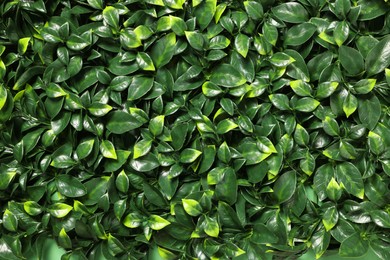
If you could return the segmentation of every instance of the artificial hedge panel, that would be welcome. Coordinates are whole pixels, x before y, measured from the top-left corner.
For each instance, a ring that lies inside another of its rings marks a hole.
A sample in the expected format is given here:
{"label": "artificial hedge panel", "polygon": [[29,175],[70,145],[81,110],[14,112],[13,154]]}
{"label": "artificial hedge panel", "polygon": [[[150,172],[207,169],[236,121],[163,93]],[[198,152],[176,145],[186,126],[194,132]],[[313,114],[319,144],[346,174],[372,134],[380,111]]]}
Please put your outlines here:
{"label": "artificial hedge panel", "polygon": [[328,249],[338,249],[341,256],[362,256],[371,247],[379,259],[390,259],[390,192],[390,69],[390,5],[381,0],[218,1],[214,0],[78,0],[4,0],[0,5],[0,163],[0,182],[1,218],[0,259],[19,259],[41,254],[44,238],[54,237],[60,246],[68,250],[63,259],[93,259],[101,251],[107,259],[139,259],[145,257],[149,249],[156,246],[164,259],[228,259],[241,255],[248,259],[263,259],[268,251],[281,259],[294,258],[312,248],[318,259]]}

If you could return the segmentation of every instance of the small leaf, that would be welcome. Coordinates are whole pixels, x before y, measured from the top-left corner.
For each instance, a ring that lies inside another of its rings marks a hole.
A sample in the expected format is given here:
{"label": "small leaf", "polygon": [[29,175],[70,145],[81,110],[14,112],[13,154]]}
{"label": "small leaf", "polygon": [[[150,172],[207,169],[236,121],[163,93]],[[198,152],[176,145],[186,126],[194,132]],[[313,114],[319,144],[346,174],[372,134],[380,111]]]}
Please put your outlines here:
{"label": "small leaf", "polygon": [[290,81],[290,85],[294,92],[298,95],[304,97],[311,96],[311,92],[312,90],[310,84],[307,83],[302,80],[296,80],[294,81]]}
{"label": "small leaf", "polygon": [[338,222],[339,214],[337,210],[336,206],[332,206],[328,208],[323,215],[322,220],[323,223],[326,230],[326,231],[330,231],[337,223]]}
{"label": "small leaf", "polygon": [[87,139],[83,141],[77,146],[76,152],[79,160],[86,158],[92,151],[94,145],[95,139]]}
{"label": "small leaf", "polygon": [[273,194],[277,200],[278,203],[280,204],[286,201],[292,197],[295,191],[296,187],[296,173],[293,171],[288,171],[280,176],[275,183],[273,187]]}
{"label": "small leaf", "polygon": [[56,177],[56,185],[59,192],[63,195],[67,197],[71,197],[72,198],[84,196],[87,192],[86,187],[76,178],[72,176],[63,174]]}
{"label": "small leaf", "polygon": [[279,109],[282,110],[290,110],[289,100],[287,96],[288,95],[282,94],[272,94],[268,96],[274,106]]}
{"label": "small leaf", "polygon": [[117,176],[115,182],[116,187],[119,191],[123,193],[127,193],[127,192],[129,188],[129,179],[123,169]]}
{"label": "small leaf", "polygon": [[374,75],[379,73],[381,72],[390,65],[390,37],[388,36],[387,36],[377,43],[371,50],[368,54],[366,58],[365,66],[368,76]]}
{"label": "small leaf", "polygon": [[342,194],[342,190],[340,186],[334,178],[333,176],[331,180],[328,184],[326,188],[326,193],[329,198],[334,201],[338,201],[340,198]]}
{"label": "small leaf", "polygon": [[239,34],[235,37],[235,41],[234,44],[236,49],[239,54],[245,58],[247,56],[250,44],[250,39],[247,35],[243,34]]}
{"label": "small leaf", "polygon": [[151,215],[148,220],[148,223],[151,229],[156,230],[160,230],[167,226],[171,224],[170,222],[161,217],[157,215]]}
{"label": "small leaf", "polygon": [[264,12],[263,10],[263,6],[259,3],[255,1],[244,1],[244,5],[246,12],[251,19],[256,20],[261,20],[263,17]]}
{"label": "small leaf", "polygon": [[73,207],[64,203],[54,203],[48,207],[48,210],[51,215],[56,218],[62,218],[66,216],[72,211]]}
{"label": "small leaf", "polygon": [[155,68],[152,60],[148,54],[143,52],[138,52],[136,60],[140,68],[146,71],[155,71]]}
{"label": "small leaf", "polygon": [[145,155],[150,152],[150,151],[152,147],[152,140],[148,139],[143,139],[135,144],[134,147],[133,158],[136,159]]}
{"label": "small leaf", "polygon": [[7,209],[5,209],[2,220],[2,224],[5,229],[12,232],[16,232],[18,228],[18,220],[14,214],[10,211]]}
{"label": "small leaf", "polygon": [[382,137],[374,132],[370,131],[369,130],[368,137],[368,144],[370,149],[374,154],[379,155],[384,151],[384,141]]}
{"label": "small leaf", "polygon": [[195,217],[200,215],[201,213],[202,215],[203,210],[201,206],[198,201],[191,199],[182,199],[182,201],[185,212],[191,216]]}
{"label": "small leaf", "polygon": [[352,114],[355,112],[358,107],[358,101],[356,97],[353,94],[349,93],[346,98],[343,104],[343,110],[346,115],[347,118]]}
{"label": "small leaf", "polygon": [[117,158],[117,156],[114,145],[108,140],[103,140],[100,145],[100,150],[103,156],[103,157],[116,160]]}
{"label": "small leaf", "polygon": [[136,228],[142,225],[142,216],[137,213],[130,213],[124,218],[123,223],[126,227],[131,228]]}
{"label": "small leaf", "polygon": [[160,115],[151,119],[149,125],[149,129],[151,133],[155,136],[156,136],[160,135],[163,131],[164,121],[165,117],[164,115]]}
{"label": "small leaf", "polygon": [[187,148],[183,150],[180,155],[180,162],[185,163],[191,163],[195,161],[202,153],[202,152],[195,149],[189,148]]}
{"label": "small leaf", "polygon": [[205,217],[205,221],[204,230],[206,234],[212,237],[218,237],[219,233],[219,229],[220,229],[219,225],[216,219],[217,218],[213,218],[206,216]]}
{"label": "small leaf", "polygon": [[[229,64],[222,64],[215,68],[214,68],[210,78],[210,81],[215,84],[221,86],[231,88],[229,87],[234,87],[239,86],[247,82],[244,76],[231,65]],[[226,75],[230,75],[227,78]]]}
{"label": "small leaf", "polygon": [[23,207],[26,212],[30,215],[32,216],[36,216],[42,213],[42,209],[40,205],[37,202],[33,201],[27,201],[23,203]]}
{"label": "small leaf", "polygon": [[117,9],[115,7],[111,6],[106,6],[102,12],[104,21],[110,26],[117,30],[119,29],[119,13]]}
{"label": "small leaf", "polygon": [[272,13],[278,18],[283,21],[291,23],[301,23],[305,22],[309,19],[309,15],[305,8],[299,3],[293,2],[287,2],[289,3],[285,3],[275,6],[277,7],[272,8]]}
{"label": "small leaf", "polygon": [[64,228],[62,228],[59,234],[58,241],[59,245],[65,249],[72,248],[72,243],[70,238],[66,232]]}
{"label": "small leaf", "polygon": [[308,97],[306,97],[299,99],[296,103],[294,109],[301,112],[311,112],[313,111],[319,106],[320,102],[312,98]]}
{"label": "small leaf", "polygon": [[364,195],[364,187],[362,178],[358,168],[356,166],[349,162],[345,162],[338,164],[336,167],[336,177],[338,182],[343,184],[347,192],[361,199],[363,199]]}
{"label": "small leaf", "polygon": [[356,49],[346,46],[340,46],[339,51],[339,58],[340,62],[343,67],[348,73],[352,75],[356,75],[360,73],[364,70],[364,61],[362,55]]}
{"label": "small leaf", "polygon": [[111,112],[108,116],[108,122],[106,126],[108,130],[115,134],[122,134],[137,128],[144,124],[139,121],[133,116],[123,111],[113,111],[115,112]]}

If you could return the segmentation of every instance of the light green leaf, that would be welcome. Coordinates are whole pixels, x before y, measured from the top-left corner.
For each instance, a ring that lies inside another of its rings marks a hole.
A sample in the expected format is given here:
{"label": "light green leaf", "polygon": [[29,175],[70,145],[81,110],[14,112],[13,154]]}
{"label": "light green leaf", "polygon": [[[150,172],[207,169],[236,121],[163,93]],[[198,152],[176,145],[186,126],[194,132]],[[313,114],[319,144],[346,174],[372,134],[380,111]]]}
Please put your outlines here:
{"label": "light green leaf", "polygon": [[187,214],[194,217],[199,216],[201,213],[202,215],[203,210],[199,202],[193,199],[182,199],[183,207]]}

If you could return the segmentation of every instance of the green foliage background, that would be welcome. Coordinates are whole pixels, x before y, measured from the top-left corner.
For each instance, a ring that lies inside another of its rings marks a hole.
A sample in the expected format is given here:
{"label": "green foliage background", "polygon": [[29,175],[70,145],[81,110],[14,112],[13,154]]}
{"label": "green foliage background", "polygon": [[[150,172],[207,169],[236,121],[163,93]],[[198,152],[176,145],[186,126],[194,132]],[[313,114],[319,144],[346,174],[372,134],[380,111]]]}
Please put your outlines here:
{"label": "green foliage background", "polygon": [[54,238],[66,251],[62,259],[94,259],[101,253],[108,259],[140,259],[146,257],[152,247],[165,259],[267,259],[267,252],[281,259],[294,259],[310,249],[318,259],[328,250],[338,250],[340,256],[357,257],[365,255],[369,248],[380,259],[390,259],[390,194],[389,190],[390,178],[390,5],[380,0],[219,1],[215,0],[49,0],[7,0],[0,3],[0,252],[0,259],[28,259],[32,254],[42,258],[46,238]]}

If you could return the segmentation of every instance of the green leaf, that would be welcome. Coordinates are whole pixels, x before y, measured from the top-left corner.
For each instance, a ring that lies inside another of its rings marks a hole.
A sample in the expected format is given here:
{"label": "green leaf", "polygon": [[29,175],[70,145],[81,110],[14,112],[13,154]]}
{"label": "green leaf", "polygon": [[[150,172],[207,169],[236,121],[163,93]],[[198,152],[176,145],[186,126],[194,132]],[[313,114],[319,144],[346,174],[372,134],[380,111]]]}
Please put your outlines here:
{"label": "green leaf", "polygon": [[209,49],[215,50],[222,49],[223,49],[229,46],[231,42],[230,41],[227,37],[220,35],[219,35],[212,38],[209,43]]}
{"label": "green leaf", "polygon": [[296,173],[293,171],[288,171],[280,176],[276,181],[273,187],[273,195],[279,204],[280,204],[290,199],[293,195],[295,191],[296,187],[296,181],[297,181],[296,177]]}
{"label": "green leaf", "polygon": [[338,182],[343,185],[348,193],[357,197],[361,199],[363,199],[364,195],[364,186],[362,178],[358,168],[356,166],[349,162],[344,162],[336,165],[336,170],[335,174]]}
{"label": "green leaf", "polygon": [[104,1],[102,0],[87,0],[88,4],[92,7],[96,9],[100,9],[102,10],[104,6]]}
{"label": "green leaf", "polygon": [[296,102],[294,109],[301,112],[311,112],[313,111],[319,106],[320,102],[315,99],[309,97],[305,97],[300,99]]}
{"label": "green leaf", "polygon": [[[215,84],[221,86],[229,88],[239,86],[247,82],[244,76],[230,64],[222,64],[215,68],[214,68],[210,77],[210,81]],[[226,75],[230,75],[227,78]]]}
{"label": "green leaf", "polygon": [[366,59],[365,66],[368,76],[374,75],[379,73],[383,71],[387,67],[390,65],[390,37],[388,36],[387,36],[377,43],[367,55]]}
{"label": "green leaf", "polygon": [[219,234],[219,230],[220,228],[216,218],[212,218],[207,216],[205,216],[205,221],[204,230],[206,234],[212,237],[216,237],[217,238]]}
{"label": "green leaf", "polygon": [[235,38],[234,44],[235,48],[239,54],[245,58],[246,58],[247,55],[249,50],[250,43],[250,39],[247,35],[239,33]]}
{"label": "green leaf", "polygon": [[166,6],[167,6],[174,9],[183,9],[182,5],[185,3],[185,0],[163,0]]}
{"label": "green leaf", "polygon": [[136,60],[140,68],[146,71],[155,71],[155,68],[152,60],[150,56],[146,53],[143,52],[139,52],[138,51]]}
{"label": "green leaf", "polygon": [[169,33],[157,41],[153,46],[151,50],[150,55],[156,68],[160,68],[169,63],[172,58],[174,54],[176,42],[176,35],[173,33]]}
{"label": "green leaf", "polygon": [[148,172],[153,170],[160,166],[160,164],[156,155],[152,153],[148,153],[140,158],[136,159],[133,158],[130,162],[130,165],[134,170],[142,172]]}
{"label": "green leaf", "polygon": [[54,203],[47,208],[49,212],[53,217],[58,218],[62,218],[66,216],[72,211],[73,207],[64,203]]}
{"label": "green leaf", "polygon": [[157,215],[151,215],[148,220],[148,225],[149,225],[151,229],[156,230],[160,230],[167,226],[171,224],[170,222],[161,217]]}
{"label": "green leaf", "polygon": [[339,51],[339,60],[344,69],[350,74],[352,75],[356,75],[360,73],[364,70],[364,61],[362,55],[356,49],[346,46],[340,46]]}
{"label": "green leaf", "polygon": [[321,229],[317,231],[312,235],[311,240],[312,246],[314,250],[316,260],[317,259],[319,259],[326,251],[329,245],[330,241],[330,234],[323,228],[321,228]]}
{"label": "green leaf", "polygon": [[202,152],[195,149],[189,148],[187,148],[183,150],[180,155],[180,162],[185,163],[191,163],[195,161],[202,153]]}
{"label": "green leaf", "polygon": [[160,115],[151,119],[149,125],[149,129],[151,133],[155,136],[162,134],[163,130],[165,116],[164,115]]}
{"label": "green leaf", "polygon": [[56,185],[59,192],[63,195],[67,197],[74,198],[84,196],[87,192],[86,187],[76,178],[72,176],[63,174],[62,175],[58,175],[56,178]]}
{"label": "green leaf", "polygon": [[138,76],[139,77],[134,77],[128,89],[128,100],[134,101],[139,99],[145,95],[151,90],[153,86],[154,80],[152,77]]}
{"label": "green leaf", "polygon": [[[49,83],[46,89],[46,93],[48,97],[55,98],[56,98],[67,95],[67,93],[57,84],[50,82],[52,83]],[[1,108],[1,103],[0,105],[0,110]]]}
{"label": "green leaf", "polygon": [[146,182],[144,182],[143,186],[144,194],[150,203],[151,203],[157,206],[161,207],[167,204],[166,200],[165,199],[159,190],[154,187],[148,183]]}
{"label": "green leaf", "polygon": [[300,160],[300,167],[303,172],[309,176],[314,172],[315,168],[315,160],[314,156],[307,151],[305,155],[305,157]]}
{"label": "green leaf", "polygon": [[285,39],[284,44],[286,45],[295,46],[299,46],[303,44],[309,40],[314,34],[317,30],[317,26],[313,24],[309,23],[300,23],[302,24],[295,25],[290,28],[287,32],[285,36]]}
{"label": "green leaf", "polygon": [[66,234],[65,228],[62,228],[59,234],[58,238],[58,242],[60,246],[66,249],[71,248],[72,248],[72,243],[70,238],[67,233]]}
{"label": "green leaf", "polygon": [[103,157],[116,160],[117,158],[117,156],[114,145],[108,140],[103,140],[100,145],[100,150],[103,156]]}
{"label": "green leaf", "polygon": [[263,34],[266,40],[274,46],[276,45],[278,38],[279,33],[278,32],[277,28],[269,23],[270,22],[265,22],[263,25]]}
{"label": "green leaf", "polygon": [[195,217],[200,215],[201,213],[202,215],[203,210],[201,206],[198,201],[197,201],[193,199],[182,199],[182,201],[185,212],[191,216]]}
{"label": "green leaf", "polygon": [[145,155],[150,152],[150,151],[152,147],[152,140],[150,139],[143,139],[135,144],[134,147],[133,158],[136,159]]}
{"label": "green leaf", "polygon": [[298,95],[303,97],[310,96],[311,96],[311,93],[312,89],[310,85],[302,80],[293,80],[295,81],[290,81],[290,85],[294,92]]}
{"label": "green leaf", "polygon": [[259,150],[265,153],[277,153],[277,151],[274,145],[273,144],[267,137],[259,136],[258,138],[257,136],[257,141],[256,143]]}
{"label": "green leaf", "polygon": [[246,12],[251,19],[256,20],[260,20],[262,19],[264,14],[263,7],[261,4],[255,1],[244,1],[244,5]]}
{"label": "green leaf", "polygon": [[326,194],[328,197],[330,199],[334,201],[338,201],[340,198],[342,194],[342,190],[340,186],[334,178],[333,176],[332,178],[328,184],[326,188]]}
{"label": "green leaf", "polygon": [[117,255],[124,252],[125,250],[125,248],[121,242],[115,237],[110,234],[109,233],[107,240],[108,249],[110,250],[115,257]]}
{"label": "green leaf", "polygon": [[369,243],[368,240],[363,239],[360,235],[360,233],[356,233],[354,234],[343,241],[339,249],[339,255],[343,257],[359,257],[365,255],[369,247]]}
{"label": "green leaf", "polygon": [[0,84],[0,111],[1,111],[6,103],[7,99],[8,92],[7,91],[3,84]]}
{"label": "green leaf", "polygon": [[273,8],[272,9],[272,13],[279,19],[286,22],[293,23],[301,23],[305,22],[309,19],[309,15],[305,8],[300,4],[295,2],[289,2],[287,3],[283,3]]}
{"label": "green leaf", "polygon": [[219,160],[220,160],[225,163],[229,163],[229,162],[231,159],[231,153],[229,147],[226,142],[223,142],[218,149],[218,153],[217,153]]}
{"label": "green leaf", "polygon": [[342,21],[342,22],[337,23],[336,27],[335,27],[333,35],[334,35],[334,39],[336,43],[339,47],[348,39],[349,31],[349,27],[347,22],[346,21]]}
{"label": "green leaf", "polygon": [[223,174],[221,180],[216,184],[215,191],[215,195],[218,201],[219,200],[227,202],[229,205],[233,205],[236,202],[237,198],[237,179],[236,174],[233,168],[229,167],[227,167],[223,172]]}
{"label": "green leaf", "polygon": [[339,128],[339,126],[336,120],[335,119],[328,116],[326,116],[324,121],[323,122],[323,128],[326,134],[333,136],[338,136],[340,131]]}
{"label": "green leaf", "polygon": [[322,222],[327,232],[331,230],[337,223],[338,222],[339,214],[337,209],[336,206],[331,206],[325,211],[322,217]]}
{"label": "green leaf", "polygon": [[359,99],[358,106],[358,110],[359,118],[362,124],[367,128],[371,130],[373,130],[377,124],[381,116],[381,104],[378,98],[374,95],[370,95],[370,96]]}
{"label": "green leaf", "polygon": [[327,186],[331,180],[334,175],[334,170],[331,164],[328,163],[323,165],[318,168],[314,176],[313,185],[314,183],[313,187],[317,194],[320,200],[323,200],[327,197],[326,192]]}
{"label": "green leaf", "polygon": [[373,252],[382,260],[389,259],[390,255],[390,253],[388,250],[388,243],[378,239],[374,240],[371,240],[370,242],[370,246]]}
{"label": "green leaf", "polygon": [[272,94],[268,96],[273,105],[277,108],[281,110],[288,110],[292,109],[290,108],[288,96],[284,94]]}
{"label": "green leaf", "polygon": [[343,103],[343,110],[346,115],[347,118],[356,111],[356,110],[358,106],[358,101],[356,97],[353,94],[349,93],[348,94],[344,102]]}
{"label": "green leaf", "polygon": [[372,210],[370,213],[370,215],[374,223],[379,226],[383,228],[390,228],[390,217],[389,213],[383,210]]}
{"label": "green leaf", "polygon": [[2,220],[2,224],[5,229],[12,232],[16,232],[18,228],[18,220],[14,214],[10,211],[7,209],[5,209]]}
{"label": "green leaf", "polygon": [[223,90],[215,84],[209,81],[206,81],[202,86],[202,90],[203,94],[207,97],[213,97],[217,96],[223,92]]}
{"label": "green leaf", "polygon": [[117,176],[115,182],[116,187],[119,191],[123,193],[127,193],[129,188],[129,179],[123,169]]}
{"label": "green leaf", "polygon": [[257,164],[264,160],[272,154],[270,153],[264,153],[260,151],[256,142],[243,142],[243,143],[239,145],[238,149],[246,161],[246,165],[252,165]]}
{"label": "green leaf", "polygon": [[367,94],[372,91],[375,86],[376,82],[376,79],[363,79],[357,82],[357,83],[353,85],[353,89],[359,94]]}
{"label": "green leaf", "polygon": [[203,51],[204,41],[203,35],[200,33],[192,31],[185,31],[185,35],[188,42],[189,42],[190,46],[196,50]]}
{"label": "green leaf", "polygon": [[295,60],[291,57],[285,53],[281,52],[276,52],[278,53],[273,54],[269,60],[271,64],[277,67],[285,67],[294,62]]}
{"label": "green leaf", "polygon": [[216,10],[217,0],[204,0],[200,5],[196,6],[194,12],[196,19],[196,21],[202,30],[203,30],[209,25],[215,14]]}
{"label": "green leaf", "polygon": [[382,137],[374,132],[370,131],[369,130],[368,137],[368,144],[370,149],[374,154],[379,155],[383,152],[385,148],[384,145],[384,141]]}
{"label": "green leaf", "polygon": [[95,139],[87,139],[83,141],[77,146],[76,152],[79,160],[86,158],[92,151],[94,145]]}
{"label": "green leaf", "polygon": [[42,208],[37,202],[33,201],[27,201],[23,203],[23,207],[26,212],[30,215],[32,216],[36,216],[42,213]]}
{"label": "green leaf", "polygon": [[121,46],[129,50],[135,49],[143,45],[141,41],[137,36],[135,32],[129,29],[124,29],[126,30],[121,30],[120,39]]}
{"label": "green leaf", "polygon": [[137,213],[130,213],[125,217],[123,221],[123,225],[129,228],[136,228],[142,225],[142,216]]}
{"label": "green leaf", "polygon": [[106,24],[112,27],[117,30],[119,29],[119,13],[117,9],[115,7],[111,6],[106,6],[102,12],[104,21]]}
{"label": "green leaf", "polygon": [[106,126],[109,131],[115,134],[122,134],[135,129],[141,126],[143,124],[139,121],[133,116],[123,111],[114,111],[109,114],[108,122]]}

